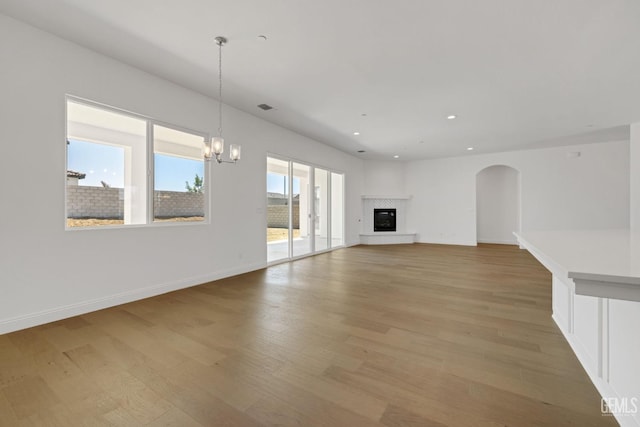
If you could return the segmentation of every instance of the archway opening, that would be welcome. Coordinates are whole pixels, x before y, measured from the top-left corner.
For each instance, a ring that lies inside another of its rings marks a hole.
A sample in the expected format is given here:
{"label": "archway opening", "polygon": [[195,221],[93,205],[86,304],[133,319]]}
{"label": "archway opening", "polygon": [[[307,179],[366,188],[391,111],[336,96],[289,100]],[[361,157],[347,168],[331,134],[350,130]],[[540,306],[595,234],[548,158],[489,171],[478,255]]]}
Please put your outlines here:
{"label": "archway opening", "polygon": [[494,165],[486,168],[477,173],[476,180],[476,230],[478,243],[517,244],[517,240],[513,234],[514,231],[520,231],[520,173],[512,167],[501,165]]}

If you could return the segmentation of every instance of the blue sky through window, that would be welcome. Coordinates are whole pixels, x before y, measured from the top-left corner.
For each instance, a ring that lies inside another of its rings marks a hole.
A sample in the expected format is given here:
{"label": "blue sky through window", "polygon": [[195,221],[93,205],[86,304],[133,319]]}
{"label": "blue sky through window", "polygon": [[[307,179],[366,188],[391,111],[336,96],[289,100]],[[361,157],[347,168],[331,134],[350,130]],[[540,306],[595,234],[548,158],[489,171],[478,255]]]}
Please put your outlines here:
{"label": "blue sky through window", "polygon": [[[288,183],[288,177],[284,175],[277,174],[271,173],[267,173],[267,192],[285,194],[285,190]],[[293,194],[299,194],[300,190],[300,181],[298,178],[294,178],[293,183]]]}
{"label": "blue sky through window", "polygon": [[[79,181],[79,185],[102,187],[101,180],[113,188],[124,188],[124,148],[120,147],[74,140],[69,140],[67,159],[67,169],[86,174],[86,178]],[[193,185],[195,175],[204,176],[204,162],[200,161],[155,154],[155,189],[167,191],[186,191],[185,181]]]}
{"label": "blue sky through window", "polygon": [[102,186],[101,181],[103,181],[114,188],[123,188],[124,184],[124,149],[120,147],[112,146],[104,144],[98,144],[75,140],[69,140],[67,159],[67,169],[86,174],[86,178],[79,181],[79,185],[86,186]]}
{"label": "blue sky through window", "polygon": [[186,182],[193,186],[196,173],[200,178],[204,177],[204,161],[181,158],[158,154],[154,155],[155,161],[155,190],[168,191],[186,191]]}

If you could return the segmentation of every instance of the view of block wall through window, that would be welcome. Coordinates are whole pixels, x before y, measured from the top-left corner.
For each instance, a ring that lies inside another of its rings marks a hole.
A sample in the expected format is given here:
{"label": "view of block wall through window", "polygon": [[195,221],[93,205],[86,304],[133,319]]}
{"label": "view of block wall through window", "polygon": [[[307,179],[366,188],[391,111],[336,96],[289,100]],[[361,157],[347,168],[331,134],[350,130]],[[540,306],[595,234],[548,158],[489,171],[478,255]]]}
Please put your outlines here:
{"label": "view of block wall through window", "polygon": [[67,175],[66,209],[67,227],[93,227],[97,226],[147,224],[154,222],[179,221],[203,221],[206,216],[206,185],[205,166],[201,153],[204,134],[178,129],[170,125],[157,123],[149,119],[87,102],[69,98],[67,102]]}

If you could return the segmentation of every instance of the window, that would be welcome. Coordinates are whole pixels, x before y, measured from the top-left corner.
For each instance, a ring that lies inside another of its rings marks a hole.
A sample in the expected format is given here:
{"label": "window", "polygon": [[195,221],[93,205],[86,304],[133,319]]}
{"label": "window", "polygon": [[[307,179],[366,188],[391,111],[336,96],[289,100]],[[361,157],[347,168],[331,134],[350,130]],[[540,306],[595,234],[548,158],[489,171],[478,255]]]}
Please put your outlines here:
{"label": "window", "polygon": [[204,162],[201,154],[203,141],[202,137],[162,126],[154,125],[154,221],[202,221],[204,217]]}
{"label": "window", "polygon": [[201,150],[204,134],[183,130],[142,117],[68,97],[67,102],[67,168],[66,215],[68,228],[142,224],[155,222],[202,221],[206,218],[205,168]]}

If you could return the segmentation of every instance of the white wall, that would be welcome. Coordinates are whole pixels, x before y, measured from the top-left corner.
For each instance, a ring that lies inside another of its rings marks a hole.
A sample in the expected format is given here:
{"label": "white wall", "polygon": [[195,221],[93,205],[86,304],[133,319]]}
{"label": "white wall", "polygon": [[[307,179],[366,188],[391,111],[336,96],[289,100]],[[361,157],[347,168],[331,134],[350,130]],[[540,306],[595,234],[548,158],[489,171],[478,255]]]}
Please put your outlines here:
{"label": "white wall", "polygon": [[225,109],[225,138],[243,145],[243,159],[236,165],[212,165],[212,223],[175,226],[65,231],[65,94],[76,95],[195,130],[214,133],[217,126],[216,101],[28,26],[0,14],[0,42],[2,94],[0,98],[0,134],[3,150],[0,162],[0,180],[3,184],[0,230],[0,333],[262,267],[266,265],[266,197],[266,153],[271,152],[346,172],[346,244],[358,244],[363,170],[361,160],[231,108]]}
{"label": "white wall", "polygon": [[630,228],[636,230],[640,230],[640,123],[636,123],[630,125],[630,202],[631,206],[630,221]]}
{"label": "white wall", "polygon": [[506,166],[498,165],[484,169],[477,174],[476,183],[477,237],[478,242],[488,243],[517,244],[517,240],[513,234],[514,231],[519,231],[519,173],[514,169]]}
{"label": "white wall", "polygon": [[406,170],[406,163],[398,161],[381,161],[367,160],[364,166],[364,195],[373,195],[394,196],[405,195],[406,187],[406,182],[405,178]]}
{"label": "white wall", "polygon": [[[407,192],[413,196],[409,203],[408,228],[416,231],[420,242],[476,245],[476,192],[475,181],[477,172],[491,165],[504,165],[512,167],[520,172],[521,186],[521,230],[629,228],[629,143],[625,141],[604,143],[461,157],[408,162],[406,176]],[[566,155],[570,152],[580,152],[580,157],[570,158]]]}

